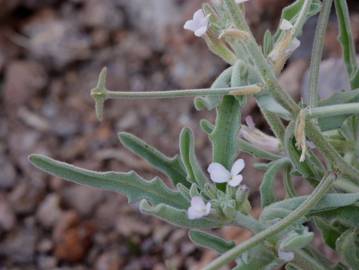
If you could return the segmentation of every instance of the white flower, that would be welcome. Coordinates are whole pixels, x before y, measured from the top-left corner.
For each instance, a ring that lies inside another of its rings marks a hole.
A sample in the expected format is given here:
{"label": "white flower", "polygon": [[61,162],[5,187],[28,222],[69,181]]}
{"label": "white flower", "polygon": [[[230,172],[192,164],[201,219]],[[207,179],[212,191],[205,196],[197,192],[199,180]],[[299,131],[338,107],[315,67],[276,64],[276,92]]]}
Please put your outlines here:
{"label": "white flower", "polygon": [[244,3],[250,0],[236,0],[234,1],[238,4]]}
{"label": "white flower", "polygon": [[231,169],[231,171],[229,171],[222,165],[218,163],[211,163],[208,168],[208,171],[210,175],[211,180],[216,183],[228,183],[231,187],[235,187],[239,185],[242,181],[243,177],[240,173],[244,168],[245,167],[245,163],[243,159],[238,159],[233,165]]}
{"label": "white flower", "polygon": [[191,206],[188,208],[187,213],[188,219],[192,220],[194,219],[198,219],[208,215],[210,213],[211,207],[211,203],[209,202],[206,203],[208,204],[205,204],[202,198],[198,196],[196,196],[191,199]]}
{"label": "white flower", "polygon": [[283,251],[279,249],[278,252],[278,257],[282,260],[286,262],[292,261],[293,260],[295,256],[293,252],[291,252]]}
{"label": "white flower", "polygon": [[294,27],[292,23],[289,21],[285,19],[283,19],[280,24],[279,29],[280,27],[280,30],[286,31],[290,30]]}
{"label": "white flower", "polygon": [[194,32],[195,36],[200,37],[204,35],[207,31],[209,26],[209,16],[206,16],[201,8],[194,13],[193,18],[192,20],[188,20],[184,25],[184,29]]}

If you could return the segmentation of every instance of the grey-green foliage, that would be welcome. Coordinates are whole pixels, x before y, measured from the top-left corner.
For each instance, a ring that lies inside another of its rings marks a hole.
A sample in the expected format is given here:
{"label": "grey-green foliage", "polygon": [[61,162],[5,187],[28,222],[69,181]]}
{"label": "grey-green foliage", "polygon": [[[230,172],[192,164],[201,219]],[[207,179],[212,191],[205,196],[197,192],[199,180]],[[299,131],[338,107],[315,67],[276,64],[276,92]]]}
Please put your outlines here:
{"label": "grey-green foliage", "polygon": [[180,183],[186,186],[190,186],[190,183],[186,181],[186,172],[180,159],[177,155],[173,157],[168,157],[153,147],[149,145],[137,137],[131,134],[124,132],[120,132],[118,136],[120,140],[123,145],[134,153],[141,157],[147,161],[154,167],[160,171],[166,174],[172,181],[174,185]]}
{"label": "grey-green foliage", "polygon": [[339,254],[346,264],[354,270],[355,270],[359,269],[359,229],[350,229],[345,232],[337,239],[336,244],[336,249]]}
{"label": "grey-green foliage", "polygon": [[201,165],[200,165],[196,156],[195,149],[195,144],[193,132],[190,129],[186,128],[181,131],[180,138],[180,150],[182,163],[183,163],[187,173],[187,180],[193,183],[193,182],[197,183],[199,187],[203,188],[205,184],[209,181],[202,169]]}
{"label": "grey-green foliage", "polygon": [[219,228],[226,224],[222,221],[209,218],[204,218],[192,220],[189,220],[187,216],[186,210],[175,208],[169,205],[163,204],[161,203],[153,206],[148,202],[146,200],[142,200],[140,204],[140,208],[141,212],[151,215],[155,216],[167,222],[180,227],[187,228],[206,229],[215,228]]}
{"label": "grey-green foliage", "polygon": [[194,243],[199,246],[211,249],[216,251],[219,253],[223,253],[229,250],[235,246],[235,245],[234,241],[227,241],[215,235],[210,234],[203,231],[201,231],[191,230],[189,233],[189,237],[193,243]]}
{"label": "grey-green foliage", "polygon": [[111,172],[106,172],[104,173],[83,169],[63,162],[57,161],[42,155],[31,155],[29,158],[33,165],[46,172],[53,175],[75,183],[112,191],[116,191],[126,195],[130,203],[133,203],[145,199],[155,205],[162,203],[170,205],[181,209],[185,209],[188,207],[188,203],[179,193],[168,188],[164,184],[158,177],[150,181],[146,181],[134,172],[123,173]]}
{"label": "grey-green foliage", "polygon": [[[221,163],[228,171],[242,151],[262,160],[250,165],[265,172],[260,187],[261,205],[263,209],[260,218],[256,219],[250,215],[249,189],[245,186],[233,186],[226,183],[214,184],[198,161],[195,149],[196,142],[192,130],[186,127],[182,130],[179,140],[179,155],[169,157],[132,134],[121,132],[119,137],[123,145],[169,178],[173,185],[168,188],[159,177],[147,181],[134,172],[97,172],[79,168],[41,155],[31,155],[30,160],[37,168],[72,182],[123,193],[131,203],[139,202],[139,208],[143,213],[152,215],[180,227],[190,229],[189,237],[196,244],[224,254],[205,270],[216,270],[231,260],[236,262],[236,270],[273,270],[284,266],[288,270],[326,269],[341,270],[358,269],[359,239],[358,233],[359,215],[359,189],[356,175],[359,164],[359,123],[358,110],[348,113],[349,103],[359,103],[359,72],[349,18],[349,11],[345,0],[335,0],[343,56],[352,89],[338,93],[314,105],[298,104],[280,87],[275,75],[280,71],[272,52],[301,34],[304,22],[321,10],[321,0],[298,0],[283,9],[280,21],[287,20],[293,24],[291,32],[279,28],[273,35],[269,30],[265,32],[262,49],[256,42],[245,19],[245,9],[243,4],[238,5],[234,0],[225,0],[202,5],[210,23],[204,39],[210,50],[231,65],[218,76],[209,89],[177,90],[173,92],[131,92],[111,91],[106,88],[106,71],[101,72],[98,85],[92,92],[99,118],[102,118],[103,105],[107,99],[129,97],[169,97],[196,96],[194,103],[197,110],[217,110],[214,124],[204,118],[199,125],[207,135],[212,147],[212,162]],[[261,148],[263,138],[252,129],[251,140],[239,139],[242,119],[241,109],[246,105],[249,93],[253,94],[259,108],[280,145],[276,154]],[[340,255],[342,262],[334,266],[310,247],[314,234],[303,225],[313,220],[325,243]],[[254,237],[238,245],[214,235],[212,229],[221,228],[228,225],[242,226],[255,233]],[[298,196],[292,180],[292,176],[300,176],[312,185],[314,190],[310,195]],[[287,196],[284,200],[276,192],[275,179],[281,175]],[[199,206],[200,217],[191,219],[190,211],[197,200],[203,200]],[[295,252],[295,259],[288,263],[283,260],[278,251]],[[319,60],[314,57],[311,64],[314,69],[319,66]],[[303,141],[308,147],[302,161]],[[309,140],[316,144],[316,150],[309,149]],[[333,111],[333,107],[345,109],[343,114]],[[316,94],[317,89],[311,89],[309,94]],[[327,26],[323,22],[317,29],[323,33],[320,26]],[[289,55],[278,55],[286,60]],[[296,125],[301,119],[304,126]],[[317,110],[318,118],[311,110]],[[248,183],[255,179],[244,179]],[[332,110],[330,115],[325,114],[328,110]],[[244,92],[233,91],[237,88]],[[286,50],[279,53],[287,54]],[[338,193],[342,190],[348,193]]]}

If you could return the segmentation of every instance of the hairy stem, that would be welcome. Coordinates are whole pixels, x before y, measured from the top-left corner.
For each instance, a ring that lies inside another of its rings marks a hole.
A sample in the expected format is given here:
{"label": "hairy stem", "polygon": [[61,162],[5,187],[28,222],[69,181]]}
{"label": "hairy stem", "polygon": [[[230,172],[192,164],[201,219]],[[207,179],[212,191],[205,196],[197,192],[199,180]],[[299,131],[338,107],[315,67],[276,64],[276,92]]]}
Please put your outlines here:
{"label": "hairy stem", "polygon": [[310,109],[306,111],[306,115],[312,118],[330,117],[335,116],[349,114],[359,114],[359,103],[346,103],[348,104],[343,104],[333,105],[323,106],[314,108],[310,108]]}
{"label": "hairy stem", "polygon": [[316,107],[319,99],[318,88],[319,74],[320,64],[322,57],[324,45],[325,35],[327,27],[333,0],[327,0],[323,2],[322,11],[320,13],[314,39],[314,43],[312,52],[310,69],[309,74],[309,107]]}
{"label": "hairy stem", "polygon": [[286,228],[294,223],[303,216],[307,214],[323,197],[331,187],[336,177],[334,174],[330,174],[322,179],[321,181],[308,198],[296,209],[287,216],[280,221],[276,223],[270,227],[260,232],[248,240],[237,246],[233,248],[216,259],[203,270],[217,270],[219,269],[231,261],[234,260],[244,252],[260,243],[280,232]]}

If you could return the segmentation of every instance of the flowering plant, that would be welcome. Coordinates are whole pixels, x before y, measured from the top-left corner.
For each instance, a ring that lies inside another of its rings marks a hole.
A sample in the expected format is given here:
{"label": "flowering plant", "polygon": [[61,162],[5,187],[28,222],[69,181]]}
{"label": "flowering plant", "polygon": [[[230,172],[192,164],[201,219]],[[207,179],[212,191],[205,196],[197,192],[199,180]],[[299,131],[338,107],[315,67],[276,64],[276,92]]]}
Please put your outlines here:
{"label": "flowering plant", "polygon": [[[178,226],[188,228],[190,239],[197,245],[215,250],[220,254],[205,270],[219,269],[233,261],[235,270],[260,269],[277,269],[283,266],[288,270],[359,269],[359,147],[358,143],[359,131],[359,71],[350,26],[348,7],[345,0],[334,0],[337,14],[344,61],[352,88],[324,100],[319,100],[318,89],[319,66],[323,50],[324,37],[333,0],[298,0],[284,8],[277,31],[273,34],[267,31],[262,46],[257,44],[245,19],[245,0],[225,0],[210,4],[204,4],[183,27],[204,39],[209,49],[230,65],[214,82],[210,88],[153,92],[129,92],[111,91],[106,88],[106,68],[100,74],[98,83],[91,93],[95,101],[97,117],[102,120],[104,103],[107,99],[142,98],[172,98],[192,96],[197,110],[217,110],[215,124],[203,119],[200,123],[202,130],[207,134],[212,146],[212,162],[205,173],[196,156],[195,140],[191,129],[184,128],[179,137],[179,155],[170,158],[133,135],[121,132],[119,138],[122,144],[172,180],[173,188],[168,187],[157,177],[147,182],[135,172],[97,172],[83,169],[36,154],[30,156],[30,161],[37,167],[49,173],[73,182],[120,192],[128,197],[129,203],[140,202],[139,208],[143,213],[152,215]],[[307,19],[319,12],[310,69],[309,100],[298,105],[279,84],[277,78],[288,58],[300,44],[298,38]],[[251,216],[251,204],[248,198],[249,190],[241,173],[245,168],[244,160],[237,158],[242,151],[268,162],[259,165],[265,172],[259,188],[262,210],[259,220]],[[250,117],[245,119],[246,124],[241,124],[241,110],[246,104],[248,96],[254,96],[263,115],[273,132],[274,136],[268,135],[257,129]],[[252,238],[237,245],[230,239],[223,239],[213,234],[213,229],[226,226],[240,226],[253,232]],[[310,246],[317,230],[329,247],[336,251],[341,260],[336,264]],[[293,183],[293,176],[300,176],[314,188],[310,195],[298,196]],[[281,171],[286,194],[285,198],[278,198],[274,188],[276,176]]]}

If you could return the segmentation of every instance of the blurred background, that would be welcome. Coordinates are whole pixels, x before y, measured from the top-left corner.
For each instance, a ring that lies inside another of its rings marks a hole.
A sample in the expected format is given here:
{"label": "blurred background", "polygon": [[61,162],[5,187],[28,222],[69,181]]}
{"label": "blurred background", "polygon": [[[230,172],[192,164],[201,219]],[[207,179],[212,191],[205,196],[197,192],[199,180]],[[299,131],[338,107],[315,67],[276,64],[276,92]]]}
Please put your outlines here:
{"label": "blurred background", "polygon": [[[90,169],[126,171],[133,169],[148,179],[155,175],[148,165],[124,149],[115,135],[119,130],[131,132],[170,155],[178,152],[178,135],[183,125],[195,131],[197,152],[205,169],[210,161],[210,149],[208,140],[198,127],[199,120],[204,117],[214,119],[213,113],[196,112],[190,99],[135,101],[111,101],[106,104],[104,121],[100,123],[95,119],[94,106],[88,91],[95,86],[100,69],[104,66],[109,67],[108,88],[112,90],[140,91],[208,87],[212,80],[226,67],[222,61],[209,53],[203,41],[183,29],[183,24],[204,1],[196,0],[0,0],[0,269],[119,270],[199,269],[214,257],[214,253],[197,248],[187,240],[187,232],[141,214],[120,195],[71,184],[37,171],[26,160],[30,153],[40,153]],[[340,47],[336,40],[337,32],[335,15],[333,14],[326,38],[325,60],[321,70],[321,93],[323,97],[346,86],[347,80],[340,56]],[[306,87],[306,73],[316,18],[312,18],[306,26],[302,40],[302,45],[292,58],[280,78],[281,84],[297,99]],[[248,19],[259,42],[265,30],[276,28],[281,8],[293,1],[285,0],[251,0],[246,5]],[[260,175],[249,165],[245,172],[245,182],[252,190],[251,199],[257,214],[257,192]],[[354,35],[357,42],[359,35],[359,2],[352,0],[350,4]],[[248,232],[233,228],[228,228],[218,233],[239,242],[249,237]],[[254,117],[258,127],[268,130],[252,101],[243,113]],[[303,194],[308,188],[298,183]],[[250,165],[253,161],[249,157],[243,156]]]}

